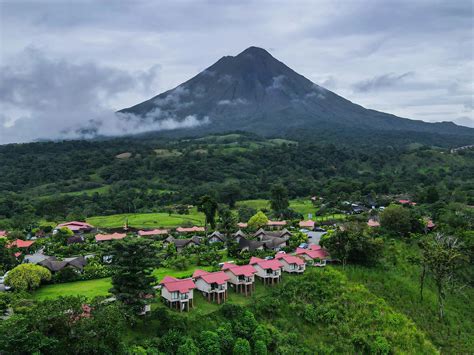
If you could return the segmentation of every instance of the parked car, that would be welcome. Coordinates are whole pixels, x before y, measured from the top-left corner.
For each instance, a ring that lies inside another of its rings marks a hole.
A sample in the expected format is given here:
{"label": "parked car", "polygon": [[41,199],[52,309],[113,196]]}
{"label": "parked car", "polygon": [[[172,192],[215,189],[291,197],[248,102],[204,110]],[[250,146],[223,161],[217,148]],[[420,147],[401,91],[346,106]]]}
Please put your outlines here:
{"label": "parked car", "polygon": [[274,258],[271,256],[267,256],[266,255],[265,260],[271,260]]}
{"label": "parked car", "polygon": [[299,246],[299,248],[307,249],[308,248],[308,244],[306,243],[301,243]]}

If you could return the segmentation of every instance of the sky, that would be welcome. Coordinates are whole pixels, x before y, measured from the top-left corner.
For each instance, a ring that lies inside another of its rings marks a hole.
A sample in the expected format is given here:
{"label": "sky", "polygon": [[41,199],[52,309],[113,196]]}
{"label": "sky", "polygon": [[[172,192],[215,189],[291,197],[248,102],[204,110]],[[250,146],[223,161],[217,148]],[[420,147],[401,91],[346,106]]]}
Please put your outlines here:
{"label": "sky", "polygon": [[176,122],[166,122],[161,126],[135,127],[132,133],[117,123],[114,111],[136,104],[180,84],[211,65],[224,55],[236,55],[249,46],[257,46],[267,49],[272,55],[312,81],[363,106],[404,117],[428,121],[453,121],[458,124],[474,127],[474,86],[473,2],[469,0],[425,1],[360,0],[268,1],[261,0],[217,1],[67,0],[44,1],[0,0],[0,144],[31,141],[42,139],[75,138],[85,122],[100,120],[102,134],[133,133],[149,129],[171,129],[176,127]]}

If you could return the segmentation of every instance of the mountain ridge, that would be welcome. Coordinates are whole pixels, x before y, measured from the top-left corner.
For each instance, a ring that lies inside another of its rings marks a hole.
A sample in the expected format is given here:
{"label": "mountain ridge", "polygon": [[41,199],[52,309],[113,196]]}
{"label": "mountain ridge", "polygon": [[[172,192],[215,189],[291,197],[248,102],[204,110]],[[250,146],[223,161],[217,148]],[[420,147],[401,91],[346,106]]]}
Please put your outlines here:
{"label": "mountain ridge", "polygon": [[267,136],[284,133],[296,129],[316,129],[324,127],[339,126],[377,131],[393,130],[465,135],[474,136],[474,129],[456,125],[452,122],[443,122],[431,123],[399,117],[395,115],[365,108],[314,83],[281,62],[264,49],[257,47],[250,47],[235,56],[224,56],[212,65],[180,85],[133,106],[119,111],[120,114],[137,116],[145,122],[170,121],[187,124],[185,131],[201,134],[239,130],[248,131]]}

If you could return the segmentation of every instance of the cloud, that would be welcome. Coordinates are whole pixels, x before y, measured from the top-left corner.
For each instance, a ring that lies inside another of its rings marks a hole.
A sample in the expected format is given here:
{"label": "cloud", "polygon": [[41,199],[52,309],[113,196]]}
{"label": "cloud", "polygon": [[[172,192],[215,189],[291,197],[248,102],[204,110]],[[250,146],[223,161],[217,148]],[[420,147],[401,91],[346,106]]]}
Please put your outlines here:
{"label": "cloud", "polygon": [[354,90],[360,92],[368,92],[377,90],[381,90],[393,87],[402,83],[407,79],[414,76],[414,72],[408,72],[398,75],[393,73],[389,73],[373,77],[373,78],[357,82],[353,86]]}
{"label": "cloud", "polygon": [[[56,139],[90,137],[96,135],[111,135],[140,133],[151,130],[161,130],[190,127],[208,123],[208,118],[199,118],[193,115],[180,119],[172,115],[164,116],[163,111],[155,111],[143,118],[115,113],[111,103],[122,94],[131,91],[148,92],[159,74],[159,66],[153,66],[148,71],[132,73],[91,63],[73,63],[63,60],[47,57],[40,49],[28,48],[17,58],[17,62],[0,68],[0,104],[3,109],[0,118],[0,144],[29,141],[37,139]],[[176,106],[184,105],[180,101],[187,91],[178,87],[163,100],[163,105],[170,104]],[[155,121],[162,118],[161,122]]]}
{"label": "cloud", "polygon": [[241,98],[236,98],[238,99],[228,100],[222,100],[218,101],[218,105],[228,105],[232,106],[246,104],[250,103],[246,100]]}
{"label": "cloud", "polygon": [[269,90],[280,90],[284,88],[284,84],[283,83],[286,78],[284,75],[278,75],[280,76],[273,77],[272,80],[272,84],[265,89]]}

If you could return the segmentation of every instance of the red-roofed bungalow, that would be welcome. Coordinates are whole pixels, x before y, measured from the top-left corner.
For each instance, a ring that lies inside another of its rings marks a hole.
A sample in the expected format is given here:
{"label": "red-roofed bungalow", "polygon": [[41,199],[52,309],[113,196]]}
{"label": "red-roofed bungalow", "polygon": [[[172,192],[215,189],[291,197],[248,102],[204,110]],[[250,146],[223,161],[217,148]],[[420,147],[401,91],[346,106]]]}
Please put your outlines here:
{"label": "red-roofed bungalow", "polygon": [[380,227],[380,223],[377,221],[373,219],[369,219],[367,223],[368,226],[372,228],[376,227]]}
{"label": "red-roofed bungalow", "polygon": [[26,249],[28,248],[36,242],[34,241],[26,241],[19,239],[17,239],[6,246],[9,248],[13,248],[14,247],[22,249]]}
{"label": "red-roofed bungalow", "polygon": [[202,292],[205,297],[210,301],[215,301],[219,304],[227,299],[227,282],[231,279],[224,271],[212,272],[212,273],[202,270],[197,269],[193,274],[192,278],[194,279],[197,289]]}
{"label": "red-roofed bungalow", "polygon": [[282,264],[283,268],[284,271],[290,273],[298,273],[296,274],[303,273],[305,270],[305,262],[299,257],[292,255],[280,253],[279,253],[277,254],[276,255],[276,259]]}
{"label": "red-roofed bungalow", "polygon": [[406,205],[415,206],[416,204],[416,203],[410,200],[406,199],[401,199],[397,201],[399,204]]}
{"label": "red-roofed bungalow", "polygon": [[192,279],[178,279],[170,276],[166,276],[160,283],[162,286],[161,291],[161,295],[169,307],[179,309],[181,313],[181,311],[185,310],[189,311],[189,306],[193,307],[193,290],[196,286]]}
{"label": "red-roofed bungalow", "polygon": [[276,221],[268,220],[267,225],[268,227],[279,228],[283,227],[287,225],[287,222],[285,221]]}
{"label": "red-roofed bungalow", "polygon": [[326,260],[329,256],[327,252],[319,246],[315,246],[310,249],[297,248],[296,253],[296,255],[302,258],[307,262],[311,264],[313,264],[317,266],[325,266],[326,264]]}
{"label": "red-roofed bungalow", "polygon": [[96,242],[100,242],[114,240],[119,240],[123,239],[128,235],[125,233],[115,233],[111,234],[97,234],[95,237]]}
{"label": "red-roofed bungalow", "polygon": [[170,232],[166,229],[155,229],[153,230],[140,230],[138,231],[138,235],[142,237],[155,236],[166,235]]}
{"label": "red-roofed bungalow", "polygon": [[299,227],[302,228],[306,228],[312,230],[313,230],[315,226],[315,222],[311,220],[306,220],[308,221],[300,221],[299,223]]}
{"label": "red-roofed bungalow", "polygon": [[73,221],[69,222],[62,223],[57,225],[56,229],[63,228],[65,227],[69,229],[73,232],[75,233],[84,232],[89,232],[93,230],[94,226],[85,222]]}
{"label": "red-roofed bungalow", "polygon": [[201,232],[205,232],[205,228],[203,227],[194,226],[192,227],[188,227],[190,228],[184,227],[180,227],[176,228],[176,231],[179,233],[192,233]]}
{"label": "red-roofed bungalow", "polygon": [[0,230],[0,237],[2,238],[7,236],[8,232],[4,230]]}
{"label": "red-roofed bungalow", "polygon": [[241,265],[241,266],[230,263],[224,263],[222,269],[225,273],[230,278],[228,282],[234,287],[236,292],[246,294],[244,296],[251,295],[255,287],[254,283],[255,279],[255,275],[258,271],[251,265]]}
{"label": "red-roofed bungalow", "polygon": [[282,263],[275,259],[267,260],[255,257],[251,257],[249,264],[255,267],[257,271],[257,276],[261,279],[264,284],[271,284],[278,283],[281,278],[281,271],[283,267]]}
{"label": "red-roofed bungalow", "polygon": [[238,225],[237,226],[240,228],[246,228],[248,227],[248,223],[240,222],[236,224]]}

